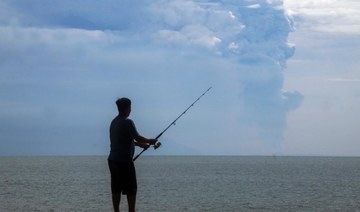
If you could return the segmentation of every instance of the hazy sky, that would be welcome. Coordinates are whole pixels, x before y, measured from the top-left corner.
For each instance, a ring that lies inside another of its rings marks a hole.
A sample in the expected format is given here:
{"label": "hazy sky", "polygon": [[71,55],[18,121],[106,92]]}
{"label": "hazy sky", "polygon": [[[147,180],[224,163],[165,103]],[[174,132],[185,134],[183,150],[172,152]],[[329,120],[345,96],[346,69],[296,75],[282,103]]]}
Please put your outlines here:
{"label": "hazy sky", "polygon": [[359,67],[360,49],[360,3],[356,0],[218,0],[199,0],[195,1],[173,0],[148,0],[138,1],[128,0],[78,1],[56,0],[0,0],[0,155],[107,155],[109,150],[108,127],[116,112],[115,99],[126,96],[133,100],[132,118],[141,134],[147,137],[155,137],[209,87],[214,88],[161,137],[162,147],[156,151],[150,150],[146,154],[254,155],[311,155],[360,156],[360,74]]}

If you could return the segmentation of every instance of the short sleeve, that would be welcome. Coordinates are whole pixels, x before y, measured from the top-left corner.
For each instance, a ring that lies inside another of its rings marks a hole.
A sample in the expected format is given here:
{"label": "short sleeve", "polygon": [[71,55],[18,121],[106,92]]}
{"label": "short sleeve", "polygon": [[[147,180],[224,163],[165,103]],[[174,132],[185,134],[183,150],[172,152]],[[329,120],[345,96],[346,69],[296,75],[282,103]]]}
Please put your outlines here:
{"label": "short sleeve", "polygon": [[135,126],[134,122],[130,119],[128,119],[128,123],[129,131],[130,134],[133,139],[137,138],[139,135],[139,134]]}

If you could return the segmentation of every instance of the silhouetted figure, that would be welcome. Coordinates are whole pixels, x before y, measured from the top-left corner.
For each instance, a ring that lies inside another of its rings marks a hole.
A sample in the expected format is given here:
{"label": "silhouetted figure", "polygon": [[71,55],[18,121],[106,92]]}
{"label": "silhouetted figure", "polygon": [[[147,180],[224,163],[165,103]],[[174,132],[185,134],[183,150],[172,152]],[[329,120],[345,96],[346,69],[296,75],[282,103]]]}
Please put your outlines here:
{"label": "silhouetted figure", "polygon": [[142,136],[138,133],[133,121],[127,117],[131,114],[131,101],[127,98],[121,98],[116,101],[116,103],[119,113],[112,121],[110,127],[110,138],[111,148],[108,160],[109,167],[111,175],[111,181],[112,199],[114,211],[116,212],[120,211],[120,206],[121,194],[127,195],[127,199],[129,208],[129,212],[134,212],[135,210],[137,187],[136,173],[133,161],[135,146],[145,148],[156,143],[157,139],[149,139]]}

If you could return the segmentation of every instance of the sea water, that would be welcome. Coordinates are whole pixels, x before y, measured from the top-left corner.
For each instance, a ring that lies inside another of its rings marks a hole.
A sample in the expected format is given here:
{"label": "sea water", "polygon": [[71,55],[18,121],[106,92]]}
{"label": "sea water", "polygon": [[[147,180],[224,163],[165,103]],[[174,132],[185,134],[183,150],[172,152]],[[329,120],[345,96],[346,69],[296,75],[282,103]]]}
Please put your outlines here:
{"label": "sea water", "polygon": [[[138,181],[137,211],[166,211],[170,212],[183,211],[360,211],[360,158],[354,157],[271,157],[231,156],[142,156],[135,162]],[[15,211],[112,211],[110,184],[110,177],[105,156],[80,156],[76,157],[0,157],[0,212]],[[127,211],[126,197],[122,196],[121,209]]]}

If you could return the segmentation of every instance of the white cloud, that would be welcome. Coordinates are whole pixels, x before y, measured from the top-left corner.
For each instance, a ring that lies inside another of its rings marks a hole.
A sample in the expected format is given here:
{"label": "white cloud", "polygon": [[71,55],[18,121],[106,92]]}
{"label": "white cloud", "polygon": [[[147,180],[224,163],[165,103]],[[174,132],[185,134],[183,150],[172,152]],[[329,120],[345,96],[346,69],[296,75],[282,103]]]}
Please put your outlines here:
{"label": "white cloud", "polygon": [[262,6],[259,4],[255,4],[247,6],[247,8],[259,8]]}
{"label": "white cloud", "polygon": [[339,33],[360,34],[360,1],[354,0],[302,0],[300,1],[296,0],[285,0],[284,3],[285,7],[289,10],[290,14],[295,16],[299,18],[299,27],[305,27],[309,29],[319,31],[326,32]]}
{"label": "white cloud", "polygon": [[342,82],[347,83],[345,82],[352,83],[359,83],[360,81],[360,79],[358,78],[328,78],[325,80],[329,81],[338,82]]}
{"label": "white cloud", "polygon": [[44,64],[48,64],[54,68],[60,66],[69,66],[80,62],[82,58],[92,52],[91,49],[99,48],[120,42],[122,38],[110,32],[95,30],[90,30],[66,28],[56,28],[54,29],[46,28],[12,26],[0,26],[1,41],[0,42],[0,53],[1,57],[0,61],[0,65],[7,66],[12,64],[16,66],[22,65],[31,67],[36,66],[38,67]]}
{"label": "white cloud", "polygon": [[154,1],[148,8],[149,11],[153,20],[150,27],[153,30],[158,41],[164,41],[169,43],[195,47],[204,47],[212,50],[216,53],[219,49],[224,48],[222,51],[226,50],[225,46],[229,45],[229,42],[236,39],[236,38],[244,27],[233,12],[216,5],[207,5],[201,4],[191,1]]}
{"label": "white cloud", "polygon": [[213,35],[213,33],[207,28],[201,25],[188,25],[184,27],[179,31],[169,30],[159,30],[158,35],[158,37],[159,41],[163,42],[167,42],[187,46],[194,46],[205,47],[210,49],[216,47],[217,44],[221,42],[221,39],[220,39]]}

